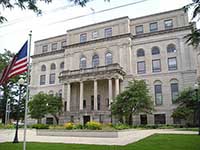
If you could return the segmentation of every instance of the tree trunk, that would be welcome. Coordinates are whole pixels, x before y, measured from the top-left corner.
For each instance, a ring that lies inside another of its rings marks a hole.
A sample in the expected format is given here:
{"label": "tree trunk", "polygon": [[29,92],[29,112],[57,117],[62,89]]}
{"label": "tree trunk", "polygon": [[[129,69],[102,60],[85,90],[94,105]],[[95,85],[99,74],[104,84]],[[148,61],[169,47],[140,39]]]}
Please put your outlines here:
{"label": "tree trunk", "polygon": [[129,113],[128,124],[131,125],[132,125],[132,120],[133,122],[132,116],[132,112],[130,115]]}
{"label": "tree trunk", "polygon": [[41,124],[42,120],[41,122],[41,118],[38,118],[37,120],[37,124]]}
{"label": "tree trunk", "polygon": [[59,122],[59,117],[57,115],[53,115],[56,121],[57,126]]}

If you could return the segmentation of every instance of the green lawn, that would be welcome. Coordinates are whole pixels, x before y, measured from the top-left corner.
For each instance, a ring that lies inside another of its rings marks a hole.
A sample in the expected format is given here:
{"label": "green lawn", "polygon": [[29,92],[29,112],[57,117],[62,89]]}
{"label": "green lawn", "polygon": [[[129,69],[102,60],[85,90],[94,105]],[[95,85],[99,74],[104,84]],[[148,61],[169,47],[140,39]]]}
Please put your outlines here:
{"label": "green lawn", "polygon": [[[109,146],[91,145],[71,144],[62,144],[42,143],[27,143],[27,150],[200,150],[200,136],[196,135],[178,135],[166,134],[168,135],[160,134],[156,134],[154,135],[149,137],[145,139],[135,143],[124,146]],[[0,150],[22,150],[22,143],[18,144],[8,143],[1,143],[0,146]]]}

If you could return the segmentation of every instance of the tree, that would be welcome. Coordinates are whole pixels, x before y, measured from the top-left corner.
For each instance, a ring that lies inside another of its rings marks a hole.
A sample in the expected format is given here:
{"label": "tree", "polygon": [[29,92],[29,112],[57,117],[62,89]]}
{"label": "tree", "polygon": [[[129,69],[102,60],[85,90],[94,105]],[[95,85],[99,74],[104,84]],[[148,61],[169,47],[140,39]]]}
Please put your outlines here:
{"label": "tree", "polygon": [[[14,120],[15,118],[15,112],[14,112],[16,105],[14,105],[18,100],[19,92],[18,85],[17,83],[19,79],[19,76],[16,76],[12,78],[4,84],[2,85],[0,85],[0,91],[1,91],[3,95],[0,98],[0,118],[2,118],[2,122],[5,123],[6,105],[8,100],[10,101],[11,109],[11,116]],[[14,54],[10,52],[11,51],[5,49],[4,51],[5,52],[0,54],[0,74],[1,74],[4,68],[8,65],[12,58],[13,58]],[[21,89],[23,89],[22,94],[24,95],[26,90],[25,86]],[[21,112],[24,111],[23,105],[21,105],[22,107],[20,108]],[[21,113],[20,117],[23,118],[23,114]],[[21,75],[24,77],[25,77],[25,75]]]}
{"label": "tree", "polygon": [[[37,13],[38,14],[42,14],[42,10],[38,8],[37,3],[38,5],[38,1],[42,1],[48,4],[53,1],[51,0],[14,0],[16,1],[10,0],[1,0],[0,3],[1,6],[5,9],[12,9],[17,6],[18,7],[22,9],[22,10],[24,9],[28,9],[33,11]],[[76,5],[85,6],[87,2],[92,1],[93,0],[67,0],[70,2],[74,3]],[[7,20],[3,15],[2,17],[0,12],[0,23],[2,23]],[[106,1],[110,1],[108,0],[103,0]]]}
{"label": "tree", "polygon": [[[175,102],[179,105],[178,106],[174,111],[172,115],[172,117],[176,118],[183,119],[188,123],[193,123],[193,125],[195,125],[197,120],[196,117],[197,117],[198,109],[198,102],[197,95],[196,91],[194,89],[190,88],[188,88],[181,92],[179,96],[176,100]],[[199,92],[198,94],[200,94],[200,90],[197,91]]]}
{"label": "tree", "polygon": [[59,115],[61,114],[62,110],[62,106],[63,106],[62,102],[62,98],[57,95],[56,96],[50,95],[48,95],[47,101],[48,103],[47,108],[47,112],[52,115],[55,119],[56,120],[56,124],[60,123],[59,122]]}
{"label": "tree", "polygon": [[41,123],[41,119],[45,117],[45,115],[50,114],[55,118],[57,125],[59,122],[59,115],[61,114],[62,110],[62,101],[61,97],[57,96],[56,94],[56,96],[49,94],[39,93],[35,95],[34,95],[30,102],[29,103],[29,113],[31,116],[31,118],[37,119],[37,122],[40,123]]}
{"label": "tree", "polygon": [[[186,42],[190,45],[194,46],[196,48],[199,46],[200,42],[200,29],[195,28],[197,27],[192,26],[191,32],[192,33],[187,35],[184,37],[188,40]],[[193,0],[193,2],[185,6],[184,5],[184,9],[186,12],[190,9],[188,8],[192,8],[193,10],[192,20],[193,20],[197,18],[198,22],[200,18],[199,19],[200,11],[200,0]]]}
{"label": "tree", "polygon": [[118,116],[120,121],[124,120],[121,118],[125,117],[126,119],[126,123],[129,123],[127,124],[132,125],[132,115],[135,115],[139,113],[151,113],[153,110],[153,103],[151,100],[151,96],[149,96],[149,91],[147,87],[147,85],[144,80],[133,80],[131,83],[130,81],[127,88],[126,86],[126,89],[116,97],[114,102],[111,107],[112,111],[112,114]]}
{"label": "tree", "polygon": [[34,95],[30,101],[28,107],[29,105],[29,113],[31,117],[32,118],[37,119],[37,123],[39,123],[40,124],[43,117],[45,117],[45,116],[47,113],[47,101],[48,95],[46,94],[40,93],[35,95]]}

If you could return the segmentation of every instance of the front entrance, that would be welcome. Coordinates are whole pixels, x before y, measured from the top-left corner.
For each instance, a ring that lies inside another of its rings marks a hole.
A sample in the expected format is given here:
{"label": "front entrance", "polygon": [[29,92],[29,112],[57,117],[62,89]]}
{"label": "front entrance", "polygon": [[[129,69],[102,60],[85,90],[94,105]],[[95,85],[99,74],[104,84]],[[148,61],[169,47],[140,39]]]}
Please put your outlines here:
{"label": "front entrance", "polygon": [[90,116],[83,116],[83,121],[84,125],[88,122],[90,122]]}

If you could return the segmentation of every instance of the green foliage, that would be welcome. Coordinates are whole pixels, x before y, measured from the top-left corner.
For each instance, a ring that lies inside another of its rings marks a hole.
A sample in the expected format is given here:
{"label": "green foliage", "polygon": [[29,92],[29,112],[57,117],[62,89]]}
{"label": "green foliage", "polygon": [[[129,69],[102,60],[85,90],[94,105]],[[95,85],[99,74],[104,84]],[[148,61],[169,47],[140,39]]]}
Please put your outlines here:
{"label": "green foliage", "polygon": [[198,92],[191,88],[188,88],[181,92],[179,96],[176,101],[179,105],[178,106],[174,111],[172,115],[173,116],[171,117],[178,118],[186,120],[187,123],[193,123],[195,122],[194,117],[195,115],[198,111],[198,102],[197,93],[200,97],[200,89],[198,89]]}
{"label": "green foliage", "polygon": [[114,127],[112,128],[119,130],[130,129],[130,126],[126,124],[122,124],[120,123],[112,126]]}
{"label": "green foliage", "polygon": [[151,113],[153,109],[153,103],[151,100],[151,99],[147,85],[144,80],[133,80],[131,83],[130,81],[128,87],[126,87],[126,89],[117,96],[114,102],[111,107],[112,111],[112,114],[118,116],[121,122],[123,122],[123,115],[125,118],[127,123],[130,125],[132,124],[132,114],[137,114],[142,112],[145,113]]}
{"label": "green foliage", "polygon": [[73,123],[69,122],[64,124],[65,129],[71,130],[72,128],[73,130],[73,125],[74,127]]}
{"label": "green foliage", "polygon": [[87,122],[85,126],[87,128],[85,129],[96,130],[101,130],[102,128],[102,127],[101,123],[93,121],[89,121],[91,122]]}
{"label": "green foliage", "polygon": [[83,129],[85,127],[83,125],[79,124],[74,124],[73,127],[73,129]]}
{"label": "green foliage", "polygon": [[5,125],[0,123],[0,129],[14,129],[15,127],[15,125],[13,124],[7,124]]}
{"label": "green foliage", "polygon": [[42,93],[37,93],[39,94],[34,95],[29,103],[29,112],[32,118],[38,119],[38,123],[41,123],[41,119],[46,116],[44,115],[51,114],[56,119],[57,125],[59,120],[58,114],[59,115],[61,113],[62,109],[62,99],[58,96],[50,95]]}
{"label": "green foliage", "polygon": [[45,124],[35,124],[31,126],[33,127],[31,128],[40,129],[49,129],[49,126]]}

